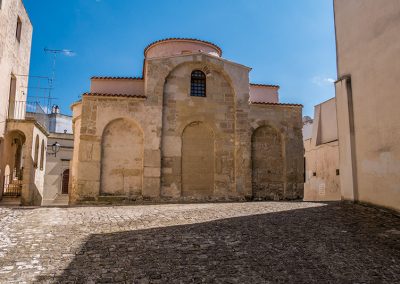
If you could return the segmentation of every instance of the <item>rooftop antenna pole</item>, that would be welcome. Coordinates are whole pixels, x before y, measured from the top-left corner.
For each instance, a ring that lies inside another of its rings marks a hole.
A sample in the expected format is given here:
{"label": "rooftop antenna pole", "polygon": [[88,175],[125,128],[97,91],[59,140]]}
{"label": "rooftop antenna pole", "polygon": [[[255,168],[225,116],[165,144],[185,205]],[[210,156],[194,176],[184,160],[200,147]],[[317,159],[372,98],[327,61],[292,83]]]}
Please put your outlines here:
{"label": "rooftop antenna pole", "polygon": [[51,93],[54,86],[54,82],[56,79],[56,63],[57,55],[60,54],[64,54],[68,55],[69,54],[73,54],[73,51],[65,49],[52,49],[44,48],[44,52],[52,55],[53,57],[52,74],[50,79],[49,77],[49,87],[48,96],[47,107],[47,111],[48,113],[51,108]]}

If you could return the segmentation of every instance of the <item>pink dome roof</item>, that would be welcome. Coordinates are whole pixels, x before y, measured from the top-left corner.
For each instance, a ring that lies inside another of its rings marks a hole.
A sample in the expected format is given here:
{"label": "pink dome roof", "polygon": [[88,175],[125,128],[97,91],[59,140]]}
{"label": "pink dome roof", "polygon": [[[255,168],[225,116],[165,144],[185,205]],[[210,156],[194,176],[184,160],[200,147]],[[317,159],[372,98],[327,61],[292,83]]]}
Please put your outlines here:
{"label": "pink dome roof", "polygon": [[151,58],[171,56],[185,54],[195,53],[202,52],[216,56],[220,57],[222,56],[222,52],[221,48],[214,44],[210,42],[196,39],[186,38],[169,38],[167,39],[159,40],[152,43],[147,46],[144,51],[145,58]]}

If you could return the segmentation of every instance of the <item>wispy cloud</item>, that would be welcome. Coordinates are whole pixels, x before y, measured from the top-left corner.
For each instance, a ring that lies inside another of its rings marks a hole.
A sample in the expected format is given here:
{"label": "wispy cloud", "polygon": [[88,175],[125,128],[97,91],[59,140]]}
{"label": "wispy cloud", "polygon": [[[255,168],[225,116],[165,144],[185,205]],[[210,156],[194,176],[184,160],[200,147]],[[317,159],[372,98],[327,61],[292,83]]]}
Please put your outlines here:
{"label": "wispy cloud", "polygon": [[314,76],[312,79],[312,83],[319,86],[323,86],[332,85],[335,81],[335,79],[329,77],[319,76]]}
{"label": "wispy cloud", "polygon": [[76,53],[70,50],[64,49],[63,51],[62,49],[62,54],[69,57],[73,57],[77,55]]}

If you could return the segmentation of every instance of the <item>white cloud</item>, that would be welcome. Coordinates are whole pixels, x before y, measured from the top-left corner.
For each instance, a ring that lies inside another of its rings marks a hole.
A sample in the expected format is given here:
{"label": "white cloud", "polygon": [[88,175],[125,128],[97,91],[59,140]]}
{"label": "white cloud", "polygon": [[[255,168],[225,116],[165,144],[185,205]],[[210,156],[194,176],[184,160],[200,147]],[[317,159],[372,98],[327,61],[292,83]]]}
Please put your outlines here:
{"label": "white cloud", "polygon": [[64,56],[72,57],[76,56],[76,53],[70,50],[64,49],[63,51],[62,49],[62,54],[66,55]]}
{"label": "white cloud", "polygon": [[318,76],[314,76],[312,79],[312,83],[319,86],[323,86],[332,85],[335,81],[335,79],[328,77]]}

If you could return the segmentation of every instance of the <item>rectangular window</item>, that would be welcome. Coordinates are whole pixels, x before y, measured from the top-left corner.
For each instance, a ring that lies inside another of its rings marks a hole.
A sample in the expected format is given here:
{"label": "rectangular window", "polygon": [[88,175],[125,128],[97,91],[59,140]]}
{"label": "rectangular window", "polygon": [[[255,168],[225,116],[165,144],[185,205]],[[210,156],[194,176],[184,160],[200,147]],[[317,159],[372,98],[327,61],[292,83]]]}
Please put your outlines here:
{"label": "rectangular window", "polygon": [[16,37],[16,38],[19,43],[21,39],[22,23],[22,22],[20,18],[18,16],[17,22]]}
{"label": "rectangular window", "polygon": [[2,0],[0,0],[0,10],[2,7]]}
{"label": "rectangular window", "polygon": [[10,119],[15,119],[16,115],[16,109],[15,111],[16,103],[16,89],[17,85],[16,78],[15,76],[11,75],[10,85],[9,100],[9,105],[8,114]]}

